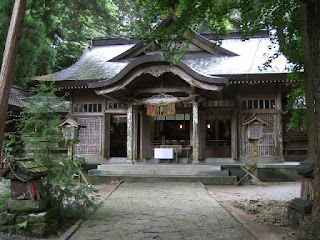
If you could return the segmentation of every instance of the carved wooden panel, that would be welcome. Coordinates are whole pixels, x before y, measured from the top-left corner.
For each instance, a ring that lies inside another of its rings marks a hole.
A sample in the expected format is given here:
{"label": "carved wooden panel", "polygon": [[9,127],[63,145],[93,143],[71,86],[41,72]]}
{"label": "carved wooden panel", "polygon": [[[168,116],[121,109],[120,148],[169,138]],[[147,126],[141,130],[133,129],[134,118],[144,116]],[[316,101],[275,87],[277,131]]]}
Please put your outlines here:
{"label": "carved wooden panel", "polygon": [[[264,126],[263,129],[262,139],[259,141],[258,146],[258,156],[275,156],[277,155],[276,142],[276,119],[277,115],[271,114],[273,115],[258,115],[260,116],[258,117],[271,124],[268,126]],[[246,127],[242,127],[242,136],[244,140],[244,147],[243,145],[244,150],[243,153],[245,157],[251,157],[252,155],[252,143],[248,141],[248,136]],[[251,115],[246,114],[242,116],[242,122],[250,117]]]}
{"label": "carved wooden panel", "polygon": [[86,128],[82,128],[80,129],[79,138],[79,143],[75,145],[75,153],[78,154],[101,154],[101,150],[102,128],[101,126],[102,122],[102,118],[100,117],[79,117],[77,120],[80,124],[86,126]]}

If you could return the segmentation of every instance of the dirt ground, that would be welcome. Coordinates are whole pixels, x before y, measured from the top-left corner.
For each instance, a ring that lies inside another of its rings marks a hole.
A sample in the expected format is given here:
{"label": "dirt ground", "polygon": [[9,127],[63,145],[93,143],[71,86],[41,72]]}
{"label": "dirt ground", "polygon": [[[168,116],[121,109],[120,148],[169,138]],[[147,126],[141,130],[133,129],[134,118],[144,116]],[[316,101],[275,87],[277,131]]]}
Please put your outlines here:
{"label": "dirt ground", "polygon": [[287,182],[285,183],[266,183],[262,185],[251,185],[231,186],[211,185],[207,185],[206,188],[240,217],[244,220],[265,240],[280,240],[287,234],[294,230],[286,220],[286,210],[287,202],[295,198],[300,196],[300,182]]}

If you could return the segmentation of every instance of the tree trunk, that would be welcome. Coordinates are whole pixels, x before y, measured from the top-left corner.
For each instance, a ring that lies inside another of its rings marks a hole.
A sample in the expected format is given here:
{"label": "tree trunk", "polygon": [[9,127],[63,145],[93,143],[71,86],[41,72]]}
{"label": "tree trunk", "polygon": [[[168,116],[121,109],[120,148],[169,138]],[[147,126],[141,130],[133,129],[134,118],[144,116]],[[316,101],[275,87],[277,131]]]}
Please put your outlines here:
{"label": "tree trunk", "polygon": [[305,89],[307,101],[307,121],[309,145],[310,152],[313,157],[315,162],[314,175],[315,175],[314,182],[314,200],[313,217],[318,218],[320,217],[320,144],[320,2],[318,1],[308,0],[310,1],[301,1],[302,23],[302,42],[303,50]]}
{"label": "tree trunk", "polygon": [[3,140],[4,136],[5,122],[7,113],[8,105],[8,101],[10,93],[14,71],[15,60],[16,58],[19,40],[20,35],[26,6],[26,0],[16,0],[14,6],[13,10],[10,24],[7,36],[4,54],[2,64],[0,76],[0,159],[1,157],[1,153]]}

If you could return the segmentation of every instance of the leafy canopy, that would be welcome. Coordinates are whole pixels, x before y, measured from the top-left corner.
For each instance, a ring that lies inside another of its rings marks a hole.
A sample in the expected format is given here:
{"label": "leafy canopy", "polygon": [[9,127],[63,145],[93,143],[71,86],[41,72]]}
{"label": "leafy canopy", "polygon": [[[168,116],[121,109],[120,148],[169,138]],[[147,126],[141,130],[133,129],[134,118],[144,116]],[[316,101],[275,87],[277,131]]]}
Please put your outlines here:
{"label": "leafy canopy", "polygon": [[[14,84],[24,87],[26,87],[29,78],[38,75],[43,75],[66,68],[77,60],[88,43],[87,38],[92,37],[106,36],[112,32],[115,28],[116,19],[115,14],[115,7],[111,0],[97,0],[87,1],[81,0],[69,1],[57,0],[28,0],[19,47],[15,71]],[[1,60],[11,15],[13,4],[11,0],[2,0],[0,3],[0,56]]]}

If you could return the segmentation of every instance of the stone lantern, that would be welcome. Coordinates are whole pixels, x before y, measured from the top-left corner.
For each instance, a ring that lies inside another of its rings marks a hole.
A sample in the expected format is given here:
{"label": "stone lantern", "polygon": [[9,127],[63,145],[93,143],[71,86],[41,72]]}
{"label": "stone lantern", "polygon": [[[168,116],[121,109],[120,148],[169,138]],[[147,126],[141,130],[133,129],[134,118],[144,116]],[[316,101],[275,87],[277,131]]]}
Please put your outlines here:
{"label": "stone lantern", "polygon": [[258,148],[258,142],[262,139],[263,127],[265,126],[269,126],[270,124],[257,116],[256,113],[242,123],[243,126],[247,126],[247,128],[248,140],[252,142],[252,149],[253,155],[252,153],[253,166],[253,170],[252,172],[255,177],[257,177],[257,168]]}
{"label": "stone lantern", "polygon": [[258,115],[255,114],[241,124],[244,126],[247,126],[247,130],[248,136],[249,141],[259,140],[262,138],[263,126],[267,126],[271,125],[267,122],[256,116]]}
{"label": "stone lantern", "polygon": [[37,162],[33,159],[29,158],[22,158],[20,159],[12,159],[5,169],[1,170],[0,174],[3,178],[11,180],[11,199],[7,200],[5,204],[6,212],[0,213],[0,222],[1,230],[3,231],[16,232],[16,226],[25,224],[24,228],[18,230],[26,235],[44,237],[56,231],[59,223],[59,211],[53,199],[49,197],[41,182],[42,178],[46,176],[48,169]]}
{"label": "stone lantern", "polygon": [[87,127],[80,124],[73,119],[69,117],[67,117],[59,124],[58,125],[58,126],[62,131],[65,148],[66,146],[68,149],[68,154],[69,156],[73,156],[73,149],[74,141],[79,138],[79,132],[81,128],[83,128]]}
{"label": "stone lantern", "polygon": [[28,158],[23,158],[19,159],[12,159],[5,169],[1,172],[1,176],[6,179],[11,179],[11,199],[37,200],[41,200],[42,196],[41,184],[41,180],[47,173],[47,168],[41,165],[32,159]]}

